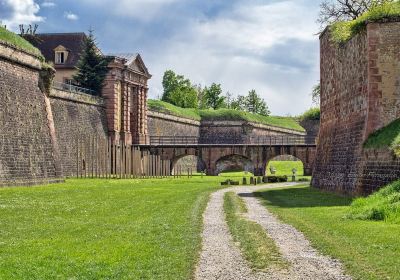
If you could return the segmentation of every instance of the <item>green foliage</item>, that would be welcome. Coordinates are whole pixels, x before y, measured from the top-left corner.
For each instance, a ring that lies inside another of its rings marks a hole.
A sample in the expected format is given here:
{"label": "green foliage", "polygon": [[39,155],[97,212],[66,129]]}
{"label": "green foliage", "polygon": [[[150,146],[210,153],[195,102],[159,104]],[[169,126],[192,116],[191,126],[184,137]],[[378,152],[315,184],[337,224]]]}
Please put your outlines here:
{"label": "green foliage", "polygon": [[397,279],[400,274],[400,266],[398,265],[400,257],[400,225],[387,223],[382,221],[374,221],[354,220],[342,218],[348,213],[352,199],[308,187],[308,186],[293,187],[270,189],[256,193],[262,200],[269,210],[282,221],[292,225],[302,232],[315,248],[323,253],[341,261],[344,265],[347,273],[354,279],[372,280],[379,279]]}
{"label": "green foliage", "polygon": [[41,52],[26,40],[24,39],[20,36],[0,26],[0,41],[2,41],[11,45],[17,48],[27,52],[36,56],[43,61],[44,61],[44,57],[42,56]]}
{"label": "green foliage", "polygon": [[105,180],[89,179],[69,180],[65,183],[31,188],[0,188],[0,279],[167,279],[190,279],[195,268],[201,247],[202,215],[206,206],[210,193],[219,189],[220,177],[198,177],[190,179],[123,180]]}
{"label": "green foliage", "polygon": [[305,112],[301,115],[300,114],[299,118],[301,121],[308,120],[320,120],[320,108],[311,108]]}
{"label": "green foliage", "polygon": [[216,110],[224,107],[225,105],[224,100],[225,102],[225,98],[226,97],[222,96],[222,91],[221,86],[222,85],[213,83],[209,88],[207,86],[204,90],[204,95],[206,107],[209,108]]}
{"label": "green foliage", "polygon": [[163,101],[168,102],[179,107],[184,108],[197,108],[198,104],[198,94],[197,90],[191,83],[188,79],[181,75],[177,75],[171,70],[167,70],[164,74],[162,83],[164,90],[162,98]]}
{"label": "green foliage", "polygon": [[83,45],[83,52],[81,55],[76,67],[78,71],[73,77],[74,81],[80,86],[92,90],[96,95],[100,95],[103,86],[104,80],[108,70],[109,59],[101,55],[98,50],[94,36],[92,30],[89,31],[89,36],[85,37]]}
{"label": "green foliage", "polygon": [[319,84],[315,85],[312,90],[311,97],[312,95],[312,101],[314,105],[319,107],[320,105],[320,97],[321,89],[320,82]]}
{"label": "green foliage", "polygon": [[250,221],[243,217],[243,214],[247,213],[247,209],[243,200],[236,194],[231,192],[230,192],[225,194],[224,199],[224,209],[228,226],[235,242],[238,242],[241,250],[244,256],[249,262],[253,269],[264,270],[274,266],[280,268],[286,267],[287,264],[282,257],[273,239],[268,236],[263,228],[257,223]]}
{"label": "green foliage", "polygon": [[354,201],[351,206],[349,213],[346,217],[353,219],[370,220],[385,221],[400,224],[400,181],[395,181],[397,182],[392,183],[366,198],[359,198]]}
{"label": "green foliage", "polygon": [[265,116],[269,116],[270,112],[266,103],[256,92],[254,89],[250,91],[245,99],[245,105],[246,111],[255,114],[259,114]]}
{"label": "green foliage", "polygon": [[231,101],[230,106],[227,108],[235,110],[244,111],[246,110],[246,105],[245,107],[246,101],[246,97],[241,95],[238,96],[238,97]]}
{"label": "green foliage", "polygon": [[369,148],[373,149],[380,148],[388,148],[394,151],[396,155],[400,156],[400,119],[397,119],[385,127],[382,128],[371,134],[365,142],[364,144],[364,148]]}
{"label": "green foliage", "polygon": [[153,100],[149,99],[147,103],[148,105],[148,109],[154,111],[173,115],[179,117],[187,118],[200,121],[201,118],[197,109],[189,108],[182,108],[160,100]]}
{"label": "green foliage", "polygon": [[382,4],[373,6],[371,9],[356,19],[351,21],[341,21],[333,24],[330,28],[332,36],[332,40],[338,44],[342,44],[348,41],[355,35],[364,30],[367,22],[371,22],[378,21],[382,19],[391,18],[400,16],[400,2],[397,1],[393,2],[386,2]]}

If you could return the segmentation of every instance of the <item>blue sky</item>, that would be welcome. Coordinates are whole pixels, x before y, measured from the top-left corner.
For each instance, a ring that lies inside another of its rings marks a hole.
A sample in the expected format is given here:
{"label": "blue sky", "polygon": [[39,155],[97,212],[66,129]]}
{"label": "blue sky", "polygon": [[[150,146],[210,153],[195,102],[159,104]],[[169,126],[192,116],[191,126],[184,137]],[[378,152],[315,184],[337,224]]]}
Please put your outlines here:
{"label": "blue sky", "polygon": [[317,33],[320,27],[315,23],[319,9],[319,1],[309,0],[144,0],[0,0],[0,20],[11,29],[18,32],[18,23],[39,23],[39,32],[68,32],[87,31],[91,26],[95,31],[98,43],[104,53],[127,52],[140,52],[153,77],[150,83],[150,97],[159,97],[162,92],[161,80],[165,70],[170,69],[187,77],[197,84],[208,85],[214,82],[222,84],[223,90],[235,94],[245,94],[251,89],[255,89],[267,102],[274,115],[297,115],[311,106],[311,89],[319,80],[319,45]]}

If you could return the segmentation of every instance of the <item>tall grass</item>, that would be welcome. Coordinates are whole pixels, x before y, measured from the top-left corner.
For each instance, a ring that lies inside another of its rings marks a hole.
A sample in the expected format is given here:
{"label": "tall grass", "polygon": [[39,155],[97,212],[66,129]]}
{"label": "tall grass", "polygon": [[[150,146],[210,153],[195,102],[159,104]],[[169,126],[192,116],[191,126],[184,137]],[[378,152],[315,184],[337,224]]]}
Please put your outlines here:
{"label": "tall grass", "polygon": [[40,51],[20,36],[2,27],[0,27],[0,41],[6,42],[7,43],[17,48],[25,51],[29,53],[33,54],[37,56],[41,59],[44,60],[44,59]]}
{"label": "tall grass", "polygon": [[349,213],[346,217],[353,219],[385,221],[392,223],[400,224],[400,181],[397,181],[383,188],[379,191],[365,198],[359,198],[355,200],[351,205]]}
{"label": "tall grass", "polygon": [[333,41],[340,44],[346,42],[365,28],[367,22],[371,22],[376,21],[387,18],[400,17],[400,2],[396,1],[397,2],[386,3],[375,6],[355,20],[349,21],[337,22],[331,26],[332,36]]}

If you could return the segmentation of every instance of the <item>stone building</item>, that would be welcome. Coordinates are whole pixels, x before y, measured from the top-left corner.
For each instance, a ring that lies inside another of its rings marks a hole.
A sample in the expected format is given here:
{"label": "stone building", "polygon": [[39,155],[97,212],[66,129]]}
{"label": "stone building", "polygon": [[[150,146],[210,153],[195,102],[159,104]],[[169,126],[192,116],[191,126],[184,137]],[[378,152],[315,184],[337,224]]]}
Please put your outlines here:
{"label": "stone building", "polygon": [[[140,55],[136,54],[117,54],[107,55],[112,60],[109,64],[109,71],[104,83],[104,87],[101,95],[104,99],[104,105],[106,109],[109,134],[116,142],[122,141],[128,144],[138,144],[147,143],[148,139],[147,126],[147,97],[148,89],[147,82],[151,77]],[[38,34],[39,43],[34,44],[43,54],[47,62],[53,64],[56,71],[54,80],[56,83],[73,84],[73,76],[76,72],[76,66],[81,54],[83,43],[86,37],[85,33],[51,33],[47,34]]]}

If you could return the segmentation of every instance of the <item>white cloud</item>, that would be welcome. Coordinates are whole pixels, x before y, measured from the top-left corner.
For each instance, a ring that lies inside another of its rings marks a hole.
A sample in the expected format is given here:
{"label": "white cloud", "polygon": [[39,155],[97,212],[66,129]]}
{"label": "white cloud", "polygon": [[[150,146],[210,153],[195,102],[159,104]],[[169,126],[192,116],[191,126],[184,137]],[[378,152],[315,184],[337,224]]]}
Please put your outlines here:
{"label": "white cloud", "polygon": [[105,0],[101,1],[95,0],[82,0],[82,2],[85,2],[91,5],[97,6],[101,8],[105,8],[109,11],[114,15],[137,19],[143,21],[149,21],[166,11],[165,9],[167,6],[185,0],[119,0],[117,6],[114,0]]}
{"label": "white cloud", "polygon": [[43,17],[37,15],[40,9],[39,5],[32,0],[0,0],[0,15],[3,20],[3,24],[7,25],[7,27],[11,29],[15,29],[19,24],[27,24],[44,21]]}
{"label": "white cloud", "polygon": [[47,1],[43,2],[39,5],[42,7],[51,8],[56,6],[57,5],[53,2]]}
{"label": "white cloud", "polygon": [[314,35],[318,29],[315,20],[318,11],[304,5],[304,1],[292,1],[283,1],[270,4],[251,4],[247,1],[242,1],[235,5],[231,9],[217,15],[215,19],[198,20],[194,19],[183,28],[179,29],[176,35],[162,43],[163,47],[156,56],[150,57],[147,63],[154,77],[150,80],[151,97],[158,97],[162,92],[161,81],[163,73],[166,69],[172,69],[186,76],[194,82],[208,85],[213,82],[221,83],[224,90],[236,94],[245,94],[253,88],[264,97],[274,114],[299,114],[312,104],[309,94],[313,85],[317,83],[319,74],[318,57],[318,38]]}
{"label": "white cloud", "polygon": [[75,21],[79,19],[79,17],[75,14],[71,12],[65,12],[64,15],[65,18],[72,21]]}

